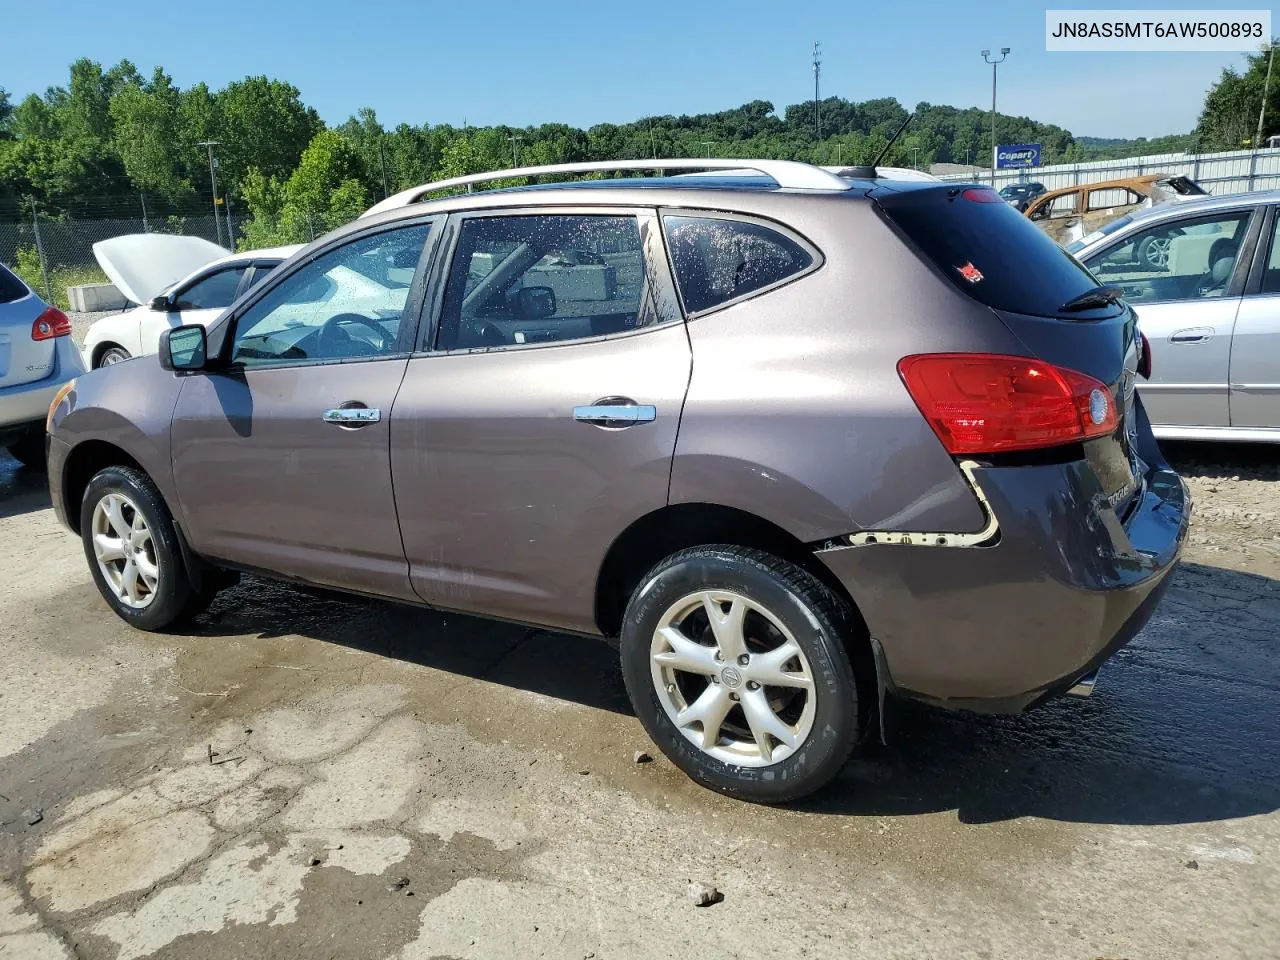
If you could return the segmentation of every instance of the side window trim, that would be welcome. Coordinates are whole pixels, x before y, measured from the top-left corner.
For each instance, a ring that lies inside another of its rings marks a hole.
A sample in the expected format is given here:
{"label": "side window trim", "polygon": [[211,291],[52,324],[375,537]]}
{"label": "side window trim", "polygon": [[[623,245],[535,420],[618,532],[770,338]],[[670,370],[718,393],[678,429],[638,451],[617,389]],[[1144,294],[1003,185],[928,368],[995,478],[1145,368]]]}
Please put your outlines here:
{"label": "side window trim", "polygon": [[[228,311],[208,331],[209,357],[216,357],[219,368],[229,367],[229,354],[235,339],[235,333],[240,317],[278,286],[322,256],[337,248],[383,233],[416,226],[429,225],[430,229],[411,284],[401,321],[396,352],[376,359],[392,359],[406,355],[412,350],[422,304],[414,299],[421,296],[424,264],[429,262],[439,242],[440,227],[446,217],[433,213],[428,215],[392,220],[373,227],[340,235],[308,251],[285,272],[273,269],[267,278],[246,292],[244,301],[236,304],[236,309]],[[315,365],[338,362],[353,362],[349,359],[311,361]],[[265,364],[257,369],[267,369]],[[293,363],[292,367],[305,364]]]}
{"label": "side window trim", "polygon": [[[518,206],[475,209],[450,213],[437,241],[438,254],[432,263],[426,285],[415,355],[424,356],[543,349],[639,335],[683,321],[657,208],[647,206],[613,205],[594,206],[571,204],[548,206]],[[530,344],[510,344],[442,350],[438,346],[445,291],[459,244],[463,225],[471,219],[536,216],[574,216],[635,217],[642,240],[649,296],[661,322],[619,333],[608,333],[590,337]]]}
{"label": "side window trim", "polygon": [[[790,226],[769,218],[736,212],[703,208],[663,207],[658,210],[660,223],[667,217],[701,218],[742,222],[762,227],[778,233],[799,246],[809,254],[811,261],[807,267],[772,283],[699,311],[685,312],[686,320],[694,320],[756,297],[762,296],[782,287],[798,281],[821,269],[825,264],[825,257],[821,250],[806,237]],[[678,283],[674,282],[675,272],[664,226],[661,232],[667,257],[666,263],[668,272],[673,279],[674,288],[678,295]],[[683,297],[677,298],[683,311]]]}
{"label": "side window trim", "polygon": [[1256,211],[1255,220],[1259,221],[1257,239],[1254,246],[1252,261],[1243,289],[1243,296],[1280,296],[1280,291],[1264,292],[1263,288],[1273,249],[1277,245],[1276,230],[1280,223],[1280,214],[1275,203],[1260,206]]}

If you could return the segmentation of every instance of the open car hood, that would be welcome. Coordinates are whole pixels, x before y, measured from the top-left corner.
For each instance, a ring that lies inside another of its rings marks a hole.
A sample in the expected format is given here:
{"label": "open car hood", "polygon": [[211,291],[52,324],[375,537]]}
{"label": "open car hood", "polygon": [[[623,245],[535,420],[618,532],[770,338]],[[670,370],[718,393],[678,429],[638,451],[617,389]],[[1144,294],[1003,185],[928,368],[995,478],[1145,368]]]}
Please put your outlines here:
{"label": "open car hood", "polygon": [[92,246],[95,257],[106,275],[125,297],[142,306],[189,274],[212,262],[228,255],[228,250],[199,237],[155,233],[126,235],[98,242]]}

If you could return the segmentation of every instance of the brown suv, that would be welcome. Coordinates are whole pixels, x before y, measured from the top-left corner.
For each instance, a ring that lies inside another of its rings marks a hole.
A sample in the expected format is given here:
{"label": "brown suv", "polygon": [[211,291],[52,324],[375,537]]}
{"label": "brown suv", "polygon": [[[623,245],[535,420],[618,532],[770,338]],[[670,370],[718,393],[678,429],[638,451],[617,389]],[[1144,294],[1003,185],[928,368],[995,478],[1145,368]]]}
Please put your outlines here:
{"label": "brown suv", "polygon": [[1070,689],[1089,690],[1095,669],[1147,621],[1178,558],[1189,512],[1183,485],[1160,456],[1133,386],[1146,354],[1131,309],[987,187],[851,177],[777,161],[662,161],[665,168],[726,167],[721,173],[549,184],[421,200],[430,193],[493,178],[602,169],[602,164],[496,173],[409,190],[295,255],[208,327],[176,327],[162,338],[159,357],[141,357],[82,376],[50,409],[50,480],[56,510],[82,538],[93,578],[115,613],[144,630],[196,613],[239,570],[620,640],[622,670],[638,716],[662,751],[699,782],[739,798],[770,802],[798,797],[832,778],[873,724],[886,692],[964,708],[1013,712]]}

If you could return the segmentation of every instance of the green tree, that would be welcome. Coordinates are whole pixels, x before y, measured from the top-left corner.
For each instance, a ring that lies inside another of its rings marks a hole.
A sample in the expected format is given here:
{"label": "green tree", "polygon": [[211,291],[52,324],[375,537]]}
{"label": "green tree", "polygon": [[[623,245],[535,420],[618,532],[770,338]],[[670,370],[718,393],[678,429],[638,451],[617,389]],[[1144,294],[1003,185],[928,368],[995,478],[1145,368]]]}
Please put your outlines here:
{"label": "green tree", "polygon": [[157,67],[148,84],[123,86],[110,100],[110,110],[114,125],[114,144],[128,176],[138,189],[154,192],[171,199],[187,197],[193,193],[191,182],[186,177],[189,167],[183,160],[184,155],[194,144],[184,138],[180,111],[182,95],[162,68]]}
{"label": "green tree", "polygon": [[237,190],[240,182],[250,168],[255,167],[268,176],[287,177],[299,163],[304,151],[323,126],[316,111],[302,103],[298,89],[285,82],[258,76],[231,83],[215,95],[219,127],[211,138],[221,141],[218,150],[221,167],[220,180],[224,180],[230,189]]}
{"label": "green tree", "polygon": [[[1255,54],[1248,55],[1243,73],[1229,67],[1224,69],[1219,80],[1208,92],[1195,132],[1195,137],[1202,150],[1238,150],[1253,145],[1259,114],[1263,104],[1264,87],[1270,51],[1268,47]],[[1272,76],[1270,86],[1267,90],[1262,144],[1266,142],[1266,137],[1280,130],[1280,76]]]}

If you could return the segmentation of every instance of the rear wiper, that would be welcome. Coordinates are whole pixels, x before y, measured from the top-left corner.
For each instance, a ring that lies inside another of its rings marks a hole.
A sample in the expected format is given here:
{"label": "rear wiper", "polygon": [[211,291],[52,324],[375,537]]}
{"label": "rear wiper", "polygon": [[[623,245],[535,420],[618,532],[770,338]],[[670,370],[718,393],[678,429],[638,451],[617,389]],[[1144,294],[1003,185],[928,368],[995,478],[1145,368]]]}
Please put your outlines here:
{"label": "rear wiper", "polygon": [[1104,285],[1089,290],[1060,305],[1059,310],[1065,312],[1072,312],[1093,309],[1120,302],[1124,295],[1123,288],[1112,285]]}

